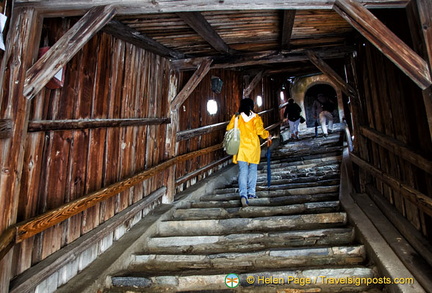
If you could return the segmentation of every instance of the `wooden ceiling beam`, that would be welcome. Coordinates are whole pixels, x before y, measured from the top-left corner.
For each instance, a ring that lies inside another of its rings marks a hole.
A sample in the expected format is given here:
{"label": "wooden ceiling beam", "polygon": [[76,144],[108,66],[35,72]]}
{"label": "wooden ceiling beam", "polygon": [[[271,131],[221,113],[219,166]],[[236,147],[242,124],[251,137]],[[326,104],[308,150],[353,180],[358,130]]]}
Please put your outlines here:
{"label": "wooden ceiling beam", "polygon": [[295,16],[296,14],[296,10],[285,10],[284,13],[283,18],[281,42],[281,49],[284,50],[289,50],[290,46],[290,42],[294,25]]}
{"label": "wooden ceiling beam", "polygon": [[[305,50],[296,50],[286,54],[282,54],[278,52],[272,51],[263,52],[259,54],[244,54],[241,56],[233,56],[229,58],[222,58],[214,57],[213,61],[212,69],[217,69],[232,68],[248,66],[254,66],[279,63],[289,63],[294,62],[309,61],[308,57],[305,54]],[[326,59],[344,58],[349,53],[354,51],[354,47],[339,47],[335,48],[325,48],[312,50],[315,54],[321,58]],[[197,68],[204,58],[198,57],[200,58],[191,58],[179,60],[174,60],[171,62],[173,67],[178,70],[193,70]]]}
{"label": "wooden ceiling beam", "polygon": [[100,6],[92,9],[85,15],[54,44],[32,67],[27,70],[23,93],[26,98],[30,99],[34,97],[63,66],[90,40],[94,34],[98,32],[115,14],[115,8],[112,6]]}
{"label": "wooden ceiling beam", "polygon": [[399,38],[381,22],[369,11],[357,2],[353,0],[336,0],[334,9],[360,33],[367,39],[418,85],[423,90],[432,85],[432,81],[428,63],[423,59]]}
{"label": "wooden ceiling beam", "polygon": [[[287,0],[283,1],[277,0],[227,0],[223,1],[219,0],[185,0],[181,1],[163,0],[143,0],[141,1],[133,0],[58,0],[54,1],[40,0],[15,0],[14,4],[16,8],[23,6],[38,9],[40,13],[52,16],[78,15],[82,15],[88,10],[95,6],[108,5],[118,5],[118,9],[117,14],[122,15],[165,13],[189,12],[196,11],[216,11],[239,10],[273,10],[278,9],[282,10],[289,9],[296,10],[317,9],[332,9],[334,4],[334,0]],[[374,8],[402,8],[406,7],[410,0],[359,0],[359,3],[369,9]]]}
{"label": "wooden ceiling beam", "polygon": [[205,40],[216,50],[219,52],[224,53],[231,55],[236,52],[230,48],[223,40],[219,35],[211,26],[201,13],[197,12],[182,12],[176,14],[196,32]]}
{"label": "wooden ceiling beam", "polygon": [[132,44],[138,47],[149,51],[161,56],[166,57],[171,57],[177,59],[185,58],[181,52],[169,49],[158,42],[150,38],[130,27],[116,20],[111,20],[106,26],[101,30],[117,38]]}

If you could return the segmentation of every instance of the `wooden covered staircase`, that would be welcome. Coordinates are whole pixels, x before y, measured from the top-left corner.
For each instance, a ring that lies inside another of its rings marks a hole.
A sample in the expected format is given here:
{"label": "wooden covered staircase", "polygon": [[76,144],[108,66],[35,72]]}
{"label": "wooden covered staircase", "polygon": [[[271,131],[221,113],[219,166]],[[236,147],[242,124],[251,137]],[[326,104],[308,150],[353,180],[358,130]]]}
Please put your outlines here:
{"label": "wooden covered staircase", "polygon": [[340,164],[342,159],[343,141],[341,131],[337,131],[325,138],[307,134],[301,140],[284,142],[272,150],[271,169],[271,186],[267,186],[267,163],[265,157],[260,165],[258,179],[258,199],[250,199],[248,207],[242,208],[238,197],[236,181],[193,200],[184,200],[169,218],[157,224],[151,236],[130,259],[126,270],[119,271],[112,275],[105,292],[337,292],[381,292],[381,285],[366,284],[367,278],[377,277],[377,271],[366,255],[364,246],[356,240],[354,228],[348,224],[346,213],[342,210],[339,201]]}

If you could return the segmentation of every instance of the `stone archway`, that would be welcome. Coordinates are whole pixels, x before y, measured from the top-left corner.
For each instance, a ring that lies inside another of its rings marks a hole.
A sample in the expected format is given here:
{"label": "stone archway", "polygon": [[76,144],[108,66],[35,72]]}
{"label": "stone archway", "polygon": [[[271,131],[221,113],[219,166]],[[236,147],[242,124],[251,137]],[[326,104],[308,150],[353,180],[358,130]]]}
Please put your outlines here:
{"label": "stone archway", "polygon": [[[330,99],[337,105],[337,95],[335,89],[330,85],[326,83],[317,83],[308,88],[305,94],[304,99],[304,103],[306,119],[306,123],[307,127],[314,127],[316,119],[314,118],[312,106],[314,101],[319,93],[323,93],[325,95]],[[334,123],[340,123],[339,118],[336,114],[334,118]]]}
{"label": "stone archway", "polygon": [[291,97],[302,107],[302,116],[303,114],[307,122],[300,125],[300,129],[304,129],[308,127],[315,127],[315,119],[312,112],[312,104],[318,92],[322,92],[326,94],[336,102],[338,106],[338,111],[335,111],[335,123],[339,123],[343,115],[342,92],[330,81],[326,75],[320,74],[297,79],[293,83],[291,89]]}

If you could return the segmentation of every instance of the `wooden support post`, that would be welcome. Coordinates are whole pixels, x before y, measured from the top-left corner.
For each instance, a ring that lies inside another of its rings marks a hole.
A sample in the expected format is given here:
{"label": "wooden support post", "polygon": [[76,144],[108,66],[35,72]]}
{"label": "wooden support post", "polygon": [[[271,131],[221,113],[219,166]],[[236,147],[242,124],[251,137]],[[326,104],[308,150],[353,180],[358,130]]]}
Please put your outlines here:
{"label": "wooden support post", "polygon": [[[174,158],[177,154],[177,147],[178,145],[176,133],[178,132],[179,126],[179,116],[178,111],[174,108],[168,108],[168,112],[167,114],[170,118],[172,123],[168,124],[167,127],[165,143],[166,155],[166,159]],[[169,203],[173,202],[176,191],[176,187],[175,183],[176,179],[176,166],[174,165],[168,169],[167,181],[166,186],[167,186],[167,190],[166,194],[163,198],[163,203]],[[169,90],[167,99],[169,104],[175,99],[177,91],[178,85],[178,75],[175,71],[171,71],[169,81]]]}
{"label": "wooden support post", "polygon": [[[4,232],[9,227],[16,223],[17,217],[21,178],[24,159],[24,148],[27,136],[27,127],[29,115],[30,101],[23,97],[23,87],[25,80],[25,71],[30,65],[37,52],[36,44],[40,43],[38,39],[41,33],[41,22],[38,15],[35,10],[23,8],[19,9],[18,8],[13,11],[10,27],[6,41],[6,50],[0,70],[1,78],[0,96],[4,100],[0,104],[0,119],[7,119],[13,122],[10,134],[8,138],[0,140],[0,206],[2,210],[0,217],[0,232]],[[9,282],[12,275],[12,253],[8,253],[0,262],[0,293],[4,293],[9,292]]]}
{"label": "wooden support post", "polygon": [[249,84],[245,90],[243,92],[243,97],[249,97],[252,91],[261,80],[264,74],[264,71],[260,71]]}
{"label": "wooden support post", "polygon": [[423,59],[400,39],[370,12],[364,7],[354,0],[335,0],[334,10],[338,13],[386,56],[408,76],[423,90],[431,86],[432,82],[430,71],[427,62]]}
{"label": "wooden support post", "polygon": [[211,64],[212,64],[213,60],[209,59],[204,59],[204,60],[200,65],[193,75],[189,80],[184,87],[178,94],[171,102],[171,109],[176,110],[178,110],[182,104],[186,101],[189,96],[193,91],[196,87],[206,75],[209,72]]}
{"label": "wooden support post", "polygon": [[97,33],[115,14],[115,10],[113,6],[106,6],[102,7],[94,7],[86,14],[59,40],[27,71],[24,90],[24,96],[29,99],[33,98],[64,65],[91,39],[93,35]]}
{"label": "wooden support post", "polygon": [[348,96],[355,96],[356,94],[355,90],[340,77],[325,61],[318,57],[315,53],[311,51],[307,51],[306,54],[311,62],[323,73],[328,76],[330,80],[331,80]]}
{"label": "wooden support post", "polygon": [[[432,72],[432,2],[428,0],[418,0],[414,1],[410,1],[416,6],[415,12],[410,15],[413,17],[409,17],[409,20],[413,19],[417,19],[417,12],[418,16],[419,27],[410,23],[412,31],[420,29],[424,33],[418,38],[422,39],[414,42],[414,43],[421,48],[416,48],[418,51],[425,47],[425,52],[423,53],[427,56],[429,63],[429,68]],[[432,86],[422,92],[428,121],[430,137],[432,138]],[[418,34],[413,34],[411,35],[415,36]]]}

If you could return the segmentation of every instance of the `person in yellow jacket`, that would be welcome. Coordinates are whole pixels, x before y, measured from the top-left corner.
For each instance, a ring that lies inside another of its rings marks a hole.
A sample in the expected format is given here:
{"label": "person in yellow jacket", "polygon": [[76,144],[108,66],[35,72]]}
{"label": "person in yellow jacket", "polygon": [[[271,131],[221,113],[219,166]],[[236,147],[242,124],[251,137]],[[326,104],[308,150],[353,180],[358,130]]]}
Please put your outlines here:
{"label": "person in yellow jacket", "polygon": [[[242,206],[248,206],[248,198],[256,198],[257,167],[260,161],[261,154],[260,141],[259,137],[266,139],[271,143],[271,137],[268,131],[264,129],[263,122],[260,116],[253,112],[254,104],[253,100],[249,98],[241,99],[239,110],[239,114],[238,127],[240,131],[240,144],[238,153],[233,156],[233,162],[239,166],[239,173],[238,178],[239,190]],[[237,114],[231,118],[226,130],[229,130],[233,128]]]}

